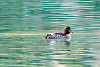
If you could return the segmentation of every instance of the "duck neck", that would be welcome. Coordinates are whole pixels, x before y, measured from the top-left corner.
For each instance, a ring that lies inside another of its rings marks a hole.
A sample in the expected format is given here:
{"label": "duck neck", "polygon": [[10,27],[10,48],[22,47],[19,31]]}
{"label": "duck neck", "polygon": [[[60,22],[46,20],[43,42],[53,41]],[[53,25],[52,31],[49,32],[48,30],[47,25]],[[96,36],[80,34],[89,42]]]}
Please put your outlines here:
{"label": "duck neck", "polygon": [[64,35],[70,34],[68,32],[64,32]]}

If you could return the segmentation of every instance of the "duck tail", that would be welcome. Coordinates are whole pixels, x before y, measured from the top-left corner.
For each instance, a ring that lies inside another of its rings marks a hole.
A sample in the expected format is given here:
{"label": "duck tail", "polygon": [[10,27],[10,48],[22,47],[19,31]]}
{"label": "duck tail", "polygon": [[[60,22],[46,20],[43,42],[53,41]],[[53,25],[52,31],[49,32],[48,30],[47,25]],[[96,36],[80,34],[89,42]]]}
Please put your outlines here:
{"label": "duck tail", "polygon": [[48,36],[51,36],[48,34],[45,36],[46,40]]}

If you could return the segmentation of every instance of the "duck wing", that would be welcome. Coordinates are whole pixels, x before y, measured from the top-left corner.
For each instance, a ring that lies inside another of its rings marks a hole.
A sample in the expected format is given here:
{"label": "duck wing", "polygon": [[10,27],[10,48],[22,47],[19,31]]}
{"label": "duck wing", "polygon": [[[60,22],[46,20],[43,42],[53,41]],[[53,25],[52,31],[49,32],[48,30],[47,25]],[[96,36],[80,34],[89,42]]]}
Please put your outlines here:
{"label": "duck wing", "polygon": [[65,34],[60,32],[59,33],[55,33],[53,34],[58,35],[65,36]]}

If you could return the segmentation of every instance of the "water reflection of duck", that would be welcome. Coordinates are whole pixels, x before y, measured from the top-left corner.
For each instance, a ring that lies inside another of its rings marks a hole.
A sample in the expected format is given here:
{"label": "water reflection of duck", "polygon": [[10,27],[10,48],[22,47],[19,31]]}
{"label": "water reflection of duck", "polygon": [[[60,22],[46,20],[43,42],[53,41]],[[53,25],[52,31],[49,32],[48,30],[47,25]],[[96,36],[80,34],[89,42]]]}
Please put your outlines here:
{"label": "water reflection of duck", "polygon": [[50,45],[53,45],[60,42],[61,43],[62,42],[66,44],[64,45],[70,45],[71,43],[71,39],[67,38],[61,38],[57,39],[46,39],[48,43],[49,42]]}
{"label": "water reflection of duck", "polygon": [[[70,54],[71,56],[70,52],[71,50],[70,45],[71,47],[71,41],[68,41],[67,38],[60,38],[56,39],[46,39],[49,44],[49,47],[47,48],[49,48],[51,52],[50,53],[46,53],[48,58],[50,59],[54,59],[52,60],[48,60],[47,65],[51,67],[67,67],[66,64],[62,64],[61,65],[62,61],[60,61],[60,59],[64,60],[68,60],[68,57],[70,60]],[[58,58],[59,60],[57,60]],[[48,62],[49,62],[49,63],[48,64]]]}
{"label": "water reflection of duck", "polygon": [[70,39],[64,38],[60,38],[58,39],[47,39],[46,38],[47,42],[52,43],[63,42],[70,42]]}
{"label": "water reflection of duck", "polygon": [[70,33],[74,33],[71,31],[71,29],[69,25],[68,27],[64,28],[64,33],[59,33],[61,32],[57,33],[51,33],[46,35],[45,38],[47,39],[51,39],[62,38],[66,38],[70,40],[71,38]]}

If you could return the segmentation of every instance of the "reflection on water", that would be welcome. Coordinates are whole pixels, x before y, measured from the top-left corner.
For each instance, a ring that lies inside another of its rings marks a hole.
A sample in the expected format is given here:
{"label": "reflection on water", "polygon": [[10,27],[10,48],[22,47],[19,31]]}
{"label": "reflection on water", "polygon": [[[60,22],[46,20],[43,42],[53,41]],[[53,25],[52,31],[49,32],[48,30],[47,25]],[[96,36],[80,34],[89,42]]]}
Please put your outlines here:
{"label": "reflection on water", "polygon": [[0,7],[1,7],[0,10],[1,10],[0,13],[0,30],[1,32],[20,31],[26,31],[43,30],[61,30],[65,27],[67,26],[71,26],[72,27],[74,31],[88,31],[92,32],[96,30],[96,31],[100,31],[100,27],[99,20],[100,22],[99,16],[100,18],[100,12],[99,8],[100,4],[99,3],[100,1],[98,0],[92,1],[94,0],[77,0],[73,1],[65,0],[45,0],[33,0],[35,1],[30,0],[16,1],[18,0],[10,1],[5,1],[1,0]]}
{"label": "reflection on water", "polygon": [[[88,35],[90,34],[84,34],[83,36],[83,33],[76,35],[78,34],[73,33],[72,38],[72,42],[70,41],[66,41],[66,39],[64,40],[60,39],[56,40],[47,40],[41,35],[29,35],[25,34],[19,35],[10,35],[0,36],[0,66],[29,66],[27,67],[31,66],[40,67],[40,66],[47,67],[93,67],[97,66],[99,67],[100,58],[99,57],[100,55],[99,50],[100,52],[99,45],[99,40],[100,38],[98,38],[99,36],[94,34]],[[80,34],[80,38],[79,36]],[[92,37],[93,36],[95,37]]]}
{"label": "reflection on water", "polygon": [[57,39],[46,39],[50,46],[51,45],[57,45],[58,43],[61,44],[65,44],[63,45],[70,46],[71,44],[71,40],[67,38],[59,38]]}
{"label": "reflection on water", "polygon": [[47,42],[51,43],[60,42],[70,42],[71,40],[71,38],[58,38],[56,39],[47,39],[46,38]]}
{"label": "reflection on water", "polygon": [[[67,38],[64,38],[60,39],[47,39],[47,43],[48,42],[50,46],[49,50],[50,48],[53,52],[52,51],[53,54],[47,56],[52,59],[56,59],[61,60],[62,59],[63,60],[67,59],[66,56],[71,54],[67,54],[68,51],[70,51],[71,40],[70,42]],[[63,65],[67,63],[67,62],[63,64],[60,63],[62,62],[55,60],[51,60],[53,61],[49,61],[49,63],[50,67],[66,67],[66,65]]]}

